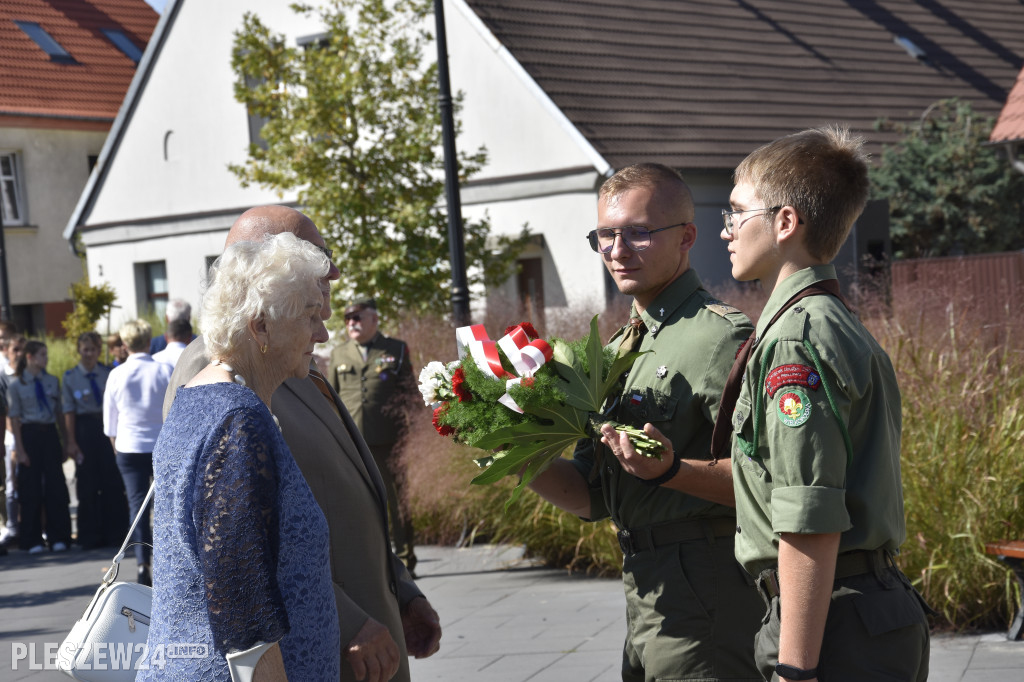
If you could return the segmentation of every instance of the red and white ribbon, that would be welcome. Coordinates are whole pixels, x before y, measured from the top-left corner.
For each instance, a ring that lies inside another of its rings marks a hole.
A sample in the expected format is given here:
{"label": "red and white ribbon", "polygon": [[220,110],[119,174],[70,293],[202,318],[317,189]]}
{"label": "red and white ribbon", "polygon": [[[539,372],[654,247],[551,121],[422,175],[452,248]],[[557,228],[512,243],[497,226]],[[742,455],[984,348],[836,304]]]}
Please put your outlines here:
{"label": "red and white ribbon", "polygon": [[501,365],[496,343],[490,340],[482,324],[457,328],[456,335],[460,360],[469,351],[479,369],[491,378],[500,379],[512,376]]}
{"label": "red and white ribbon", "polygon": [[[551,347],[546,341],[539,339],[531,341],[525,331],[518,325],[496,343],[489,339],[483,325],[473,325],[456,329],[456,335],[460,359],[469,353],[480,370],[494,379],[506,379],[506,393],[498,400],[501,404],[519,413],[524,412],[507,392],[512,385],[519,384],[523,378],[532,377],[541,366],[552,358],[553,352]],[[519,376],[518,378],[506,371],[501,365],[498,347],[505,352]]]}
{"label": "red and white ribbon", "polygon": [[551,347],[546,341],[539,339],[531,341],[522,327],[517,325],[507,334],[498,341],[498,345],[505,353],[521,377],[533,376],[543,364],[551,359],[553,352]]}

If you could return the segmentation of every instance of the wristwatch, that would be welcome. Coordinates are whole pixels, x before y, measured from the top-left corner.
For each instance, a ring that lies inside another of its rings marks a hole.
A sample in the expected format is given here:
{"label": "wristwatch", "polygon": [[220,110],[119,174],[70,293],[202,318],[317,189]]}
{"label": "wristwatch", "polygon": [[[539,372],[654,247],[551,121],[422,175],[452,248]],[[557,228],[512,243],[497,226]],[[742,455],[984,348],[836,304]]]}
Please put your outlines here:
{"label": "wristwatch", "polygon": [[775,672],[780,677],[789,680],[808,680],[815,679],[818,675],[817,667],[806,670],[794,667],[786,664],[778,663],[775,667]]}

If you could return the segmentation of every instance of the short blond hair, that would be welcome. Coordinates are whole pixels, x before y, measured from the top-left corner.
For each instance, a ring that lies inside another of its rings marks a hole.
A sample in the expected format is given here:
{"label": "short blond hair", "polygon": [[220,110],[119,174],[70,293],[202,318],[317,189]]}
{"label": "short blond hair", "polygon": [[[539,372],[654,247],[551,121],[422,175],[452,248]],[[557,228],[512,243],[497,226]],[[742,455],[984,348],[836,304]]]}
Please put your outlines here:
{"label": "short blond hair", "polygon": [[[868,154],[863,150],[864,138],[853,136],[846,127],[834,125],[804,131],[778,139],[754,151],[741,162],[734,173],[734,182],[750,184],[766,207],[793,206],[806,226],[804,246],[812,257],[827,262],[834,258],[866,205],[870,191],[868,172]],[[774,218],[774,211],[765,214],[768,225]]]}
{"label": "short blond hair", "polygon": [[152,335],[152,328],[145,320],[137,319],[126,323],[119,329],[119,335],[125,345],[131,353],[144,352],[148,352]]}
{"label": "short blond hair", "polygon": [[694,218],[694,206],[691,190],[678,171],[662,164],[648,162],[634,164],[624,167],[602,183],[598,193],[599,198],[607,200],[635,189],[645,189],[656,190],[678,210],[680,221],[691,222]]}
{"label": "short blond hair", "polygon": [[245,340],[249,321],[262,318],[270,320],[294,319],[305,309],[303,284],[314,283],[327,275],[330,266],[326,255],[311,243],[301,240],[288,231],[257,241],[241,241],[230,245],[211,267],[210,284],[203,298],[202,311],[202,326],[205,344],[212,358],[228,358]]}

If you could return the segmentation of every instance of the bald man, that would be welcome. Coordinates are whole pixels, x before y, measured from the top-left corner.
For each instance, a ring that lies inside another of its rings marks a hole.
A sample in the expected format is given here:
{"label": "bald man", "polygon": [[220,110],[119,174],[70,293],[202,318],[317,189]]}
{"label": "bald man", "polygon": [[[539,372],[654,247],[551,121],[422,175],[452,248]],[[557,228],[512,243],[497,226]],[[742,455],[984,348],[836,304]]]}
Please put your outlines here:
{"label": "bald man", "polygon": [[[410,680],[408,654],[422,659],[438,651],[441,632],[438,616],[392,550],[387,521],[387,495],[377,466],[342,402],[311,364],[311,375],[304,379],[289,379],[272,395],[271,408],[280,423],[285,440],[327,520],[330,533],[331,567],[343,644],[341,680],[377,682]],[[224,246],[288,231],[331,255],[312,220],[292,208],[272,205],[253,208],[242,214],[231,227]],[[177,363],[164,404],[165,417],[178,389],[210,362],[201,336],[186,348]],[[329,272],[320,283],[323,298],[322,319],[330,318],[329,283],[341,276],[332,260]]]}

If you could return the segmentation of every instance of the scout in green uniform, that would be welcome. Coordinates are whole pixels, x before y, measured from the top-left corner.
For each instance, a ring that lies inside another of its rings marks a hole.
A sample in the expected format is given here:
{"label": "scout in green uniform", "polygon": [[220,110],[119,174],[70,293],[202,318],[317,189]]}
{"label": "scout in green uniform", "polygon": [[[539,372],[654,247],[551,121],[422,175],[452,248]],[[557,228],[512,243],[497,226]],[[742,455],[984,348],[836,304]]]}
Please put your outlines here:
{"label": "scout in green uniform", "polygon": [[[756,645],[757,662],[765,679],[879,680],[926,680],[930,638],[922,601],[891,560],[906,536],[900,470],[901,398],[890,359],[839,297],[834,268],[826,264],[835,256],[867,201],[869,185],[863,143],[842,129],[823,128],[785,137],[755,151],[737,169],[722,237],[728,244],[733,276],[740,281],[759,280],[771,295],[757,326],[731,418],[734,431],[732,455],[738,529],[735,556],[756,581],[768,608]],[[814,283],[829,290],[791,300]]]}
{"label": "scout in green uniform", "polygon": [[328,377],[367,443],[380,471],[387,489],[389,521],[396,554],[412,573],[415,566],[414,531],[410,516],[403,508],[402,485],[404,474],[400,468],[397,444],[405,429],[406,419],[405,413],[410,401],[419,396],[407,345],[403,341],[386,336],[378,330],[379,321],[374,298],[365,298],[356,301],[345,309],[344,316],[348,338],[332,352]]}
{"label": "scout in green uniform", "polygon": [[62,397],[66,435],[65,454],[76,462],[76,492],[78,500],[77,521],[77,543],[86,549],[119,545],[128,529],[129,513],[123,482],[110,441],[103,432],[103,393],[110,369],[98,362],[102,346],[102,338],[97,332],[86,332],[79,336],[77,346],[81,363],[65,372],[62,384]]}
{"label": "scout in green uniform", "polygon": [[[634,476],[599,444],[581,441],[573,459],[556,460],[530,487],[553,503],[590,521],[610,517],[617,525],[624,554],[623,577],[627,606],[627,633],[622,662],[622,680],[759,680],[753,657],[753,639],[763,607],[751,582],[735,561],[732,548],[735,531],[732,485],[727,466],[709,467],[710,438],[721,392],[736,353],[752,329],[745,315],[712,299],[689,264],[689,251],[695,242],[694,207],[688,187],[674,170],[655,164],[638,164],[621,170],[603,185],[599,194],[597,229],[587,236],[621,291],[634,297],[631,323],[611,339],[613,347],[645,350],[625,379],[620,396],[606,408],[609,418],[639,427],[649,422],[661,426],[680,455],[678,460],[669,452],[659,476]],[[684,475],[695,468],[703,474],[698,485],[688,485],[696,477]]]}

